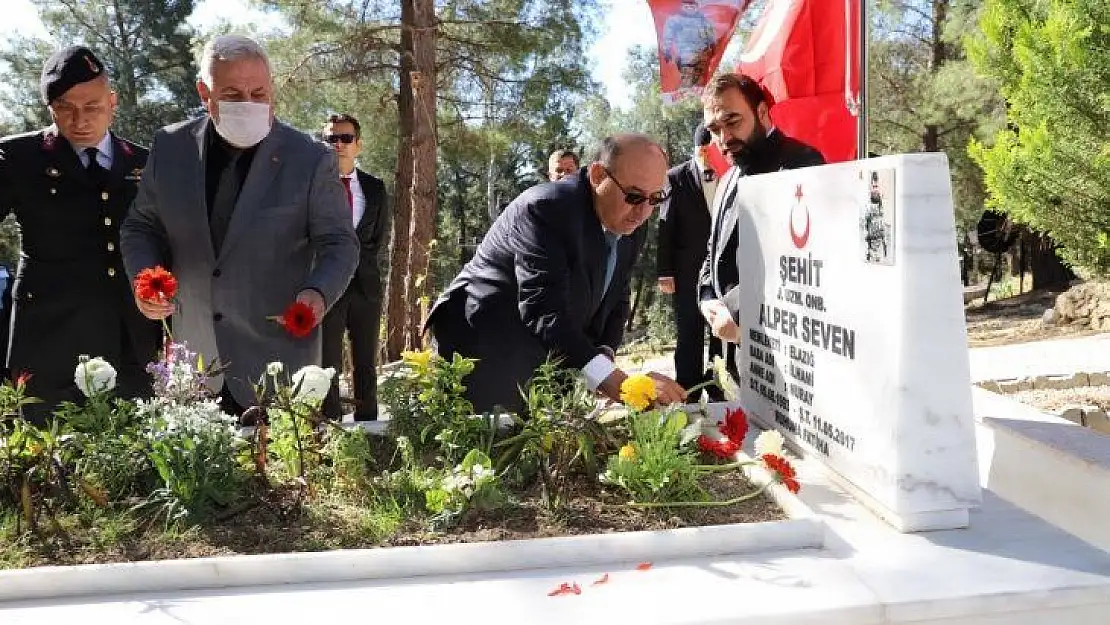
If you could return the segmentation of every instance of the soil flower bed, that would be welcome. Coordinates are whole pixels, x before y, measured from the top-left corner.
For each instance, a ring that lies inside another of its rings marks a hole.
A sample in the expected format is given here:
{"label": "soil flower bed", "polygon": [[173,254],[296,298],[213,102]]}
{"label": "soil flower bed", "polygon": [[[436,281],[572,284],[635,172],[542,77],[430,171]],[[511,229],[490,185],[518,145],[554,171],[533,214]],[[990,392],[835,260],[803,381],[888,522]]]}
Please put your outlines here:
{"label": "soil flower bed", "polygon": [[[82,358],[74,374],[87,399],[62,406],[47,425],[39,428],[18,417],[26,402],[23,379],[0,388],[0,568],[486,541],[766,521],[784,518],[777,506],[743,476],[735,454],[748,429],[744,413],[734,409],[719,425],[701,411],[656,406],[651,378],[632,375],[622,390],[625,406],[602,407],[574,374],[546,364],[524,390],[528,417],[514,415],[512,427],[500,427],[494,415],[475,415],[461,394],[474,362],[460,357],[448,362],[429,352],[410,352],[381,391],[392,417],[385,437],[323,421],[318,409],[335,372],[314,366],[287,373],[281,363],[272,363],[255,387],[260,403],[247,414],[258,426],[245,437],[234,418],[222,412],[204,383],[215,367],[205,365],[184,345],[170,343],[161,361],[149,365],[155,381],[153,398],[130,401],[114,397],[115,369],[100,358]],[[782,438],[766,432],[757,439],[756,460],[790,490],[798,490],[791,465],[782,454]]]}

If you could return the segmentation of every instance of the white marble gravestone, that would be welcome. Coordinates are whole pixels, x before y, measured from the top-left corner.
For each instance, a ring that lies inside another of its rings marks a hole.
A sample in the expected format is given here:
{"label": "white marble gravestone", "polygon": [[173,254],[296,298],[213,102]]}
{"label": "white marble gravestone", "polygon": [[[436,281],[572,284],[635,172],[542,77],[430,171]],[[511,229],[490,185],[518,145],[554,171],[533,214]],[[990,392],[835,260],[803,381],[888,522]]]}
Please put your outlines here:
{"label": "white marble gravestone", "polygon": [[741,180],[738,197],[742,343],[738,353],[743,405],[753,419],[778,429],[808,455],[821,460],[839,482],[900,532],[967,527],[969,509],[980,502],[966,334],[948,165],[943,154],[918,154],[882,158],[772,174]]}

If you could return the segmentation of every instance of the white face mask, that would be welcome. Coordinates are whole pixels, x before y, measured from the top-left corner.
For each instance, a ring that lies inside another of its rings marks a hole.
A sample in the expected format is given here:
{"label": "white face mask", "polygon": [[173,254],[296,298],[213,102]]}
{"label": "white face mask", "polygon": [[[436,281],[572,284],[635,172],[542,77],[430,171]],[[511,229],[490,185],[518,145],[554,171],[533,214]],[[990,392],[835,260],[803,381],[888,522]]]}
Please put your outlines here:
{"label": "white face mask", "polygon": [[216,130],[228,143],[239,148],[249,148],[255,146],[267,136],[271,128],[270,105],[265,103],[217,101],[219,119],[214,121]]}

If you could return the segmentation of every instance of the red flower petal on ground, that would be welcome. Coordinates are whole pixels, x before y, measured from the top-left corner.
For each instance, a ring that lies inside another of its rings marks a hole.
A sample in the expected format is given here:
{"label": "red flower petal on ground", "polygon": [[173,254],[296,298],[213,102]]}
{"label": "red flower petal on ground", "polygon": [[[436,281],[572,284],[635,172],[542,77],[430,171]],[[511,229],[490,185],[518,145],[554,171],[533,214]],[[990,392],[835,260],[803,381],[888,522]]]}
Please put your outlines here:
{"label": "red flower petal on ground", "polygon": [[726,410],[725,420],[719,425],[719,431],[727,436],[729,440],[735,443],[739,446],[742,445],[748,430],[748,421],[746,415],[740,407],[732,410]]}
{"label": "red flower petal on ground", "polygon": [[792,478],[784,478],[783,481],[784,486],[793,494],[797,494],[800,490],[800,484],[796,479]]}
{"label": "red flower petal on ground", "polygon": [[560,596],[572,594],[577,595],[581,595],[581,589],[577,583],[571,583],[563,582],[560,586],[548,593],[548,596]]}
{"label": "red flower petal on ground", "polygon": [[310,335],[316,324],[315,314],[309,305],[301,302],[294,302],[284,312],[282,318],[282,325],[288,333],[296,338],[304,338]]}
{"label": "red flower petal on ground", "polygon": [[636,566],[636,570],[641,571],[646,571],[651,569],[653,565],[651,562],[642,562]]}
{"label": "red flower petal on ground", "polygon": [[594,586],[602,585],[608,583],[609,579],[609,573],[605,573],[603,576],[593,582],[591,585]]}
{"label": "red flower petal on ground", "polygon": [[135,278],[135,293],[141,300],[148,301],[169,300],[176,296],[178,285],[178,281],[172,273],[160,266],[142,270]]}

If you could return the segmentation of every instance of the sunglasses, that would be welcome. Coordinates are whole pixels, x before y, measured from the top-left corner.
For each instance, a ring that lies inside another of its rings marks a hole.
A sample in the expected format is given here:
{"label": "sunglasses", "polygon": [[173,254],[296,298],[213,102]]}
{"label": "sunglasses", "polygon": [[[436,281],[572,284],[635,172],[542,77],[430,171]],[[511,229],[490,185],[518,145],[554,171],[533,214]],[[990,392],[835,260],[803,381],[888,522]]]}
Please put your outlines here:
{"label": "sunglasses", "polygon": [[624,187],[606,166],[604,170],[617,186],[624,195],[624,201],[628,204],[634,206],[638,206],[646,202],[651,206],[656,206],[662,203],[668,199],[670,194],[670,189],[660,191],[653,193],[649,196],[637,191],[628,191]]}
{"label": "sunglasses", "polygon": [[356,135],[349,133],[343,133],[341,134],[326,134],[322,137],[324,141],[330,144],[340,143],[349,144],[354,143],[356,139]]}

